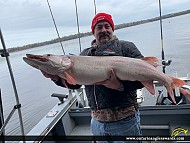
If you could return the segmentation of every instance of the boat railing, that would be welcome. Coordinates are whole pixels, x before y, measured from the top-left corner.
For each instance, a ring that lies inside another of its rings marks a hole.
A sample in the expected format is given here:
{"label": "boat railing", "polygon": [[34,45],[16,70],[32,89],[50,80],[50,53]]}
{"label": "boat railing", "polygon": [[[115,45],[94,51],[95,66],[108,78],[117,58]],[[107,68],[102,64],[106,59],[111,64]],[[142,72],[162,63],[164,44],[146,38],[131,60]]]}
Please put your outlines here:
{"label": "boat railing", "polygon": [[11,80],[14,92],[16,103],[16,105],[15,105],[5,121],[4,120],[4,124],[1,127],[0,132],[0,136],[3,133],[6,126],[9,121],[16,110],[18,111],[18,113],[20,125],[21,132],[23,136],[25,135],[24,131],[24,127],[23,122],[21,111],[21,103],[20,103],[18,94],[15,81],[11,65],[9,58],[9,52],[7,50],[4,40],[3,35],[1,29],[0,30],[0,38],[2,45],[3,49],[1,50],[0,51],[0,55],[3,57],[5,57],[7,64]]}
{"label": "boat railing", "polygon": [[[50,129],[50,126],[53,127],[61,117],[65,115],[68,111],[69,110],[73,108],[74,109],[81,108],[85,107],[86,103],[86,98],[84,93],[84,89],[83,88],[79,88],[81,89],[73,90],[69,89],[67,94],[60,94],[54,93],[50,96],[55,97],[57,97],[59,101],[46,115],[29,133],[29,135],[40,135],[39,134],[39,132],[41,132],[41,135],[46,135]],[[44,126],[43,123],[45,120],[46,124]],[[36,134],[36,130],[38,133],[38,134]],[[43,125],[43,130],[41,130],[42,128]]]}

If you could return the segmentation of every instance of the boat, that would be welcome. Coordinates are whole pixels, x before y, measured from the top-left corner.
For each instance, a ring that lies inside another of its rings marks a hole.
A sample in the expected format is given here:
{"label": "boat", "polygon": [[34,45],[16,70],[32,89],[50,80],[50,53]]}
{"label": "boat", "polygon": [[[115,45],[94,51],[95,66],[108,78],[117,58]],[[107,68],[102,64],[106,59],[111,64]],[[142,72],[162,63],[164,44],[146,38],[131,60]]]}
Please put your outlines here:
{"label": "boat", "polygon": [[[91,111],[88,105],[88,101],[85,92],[85,88],[83,85],[80,89],[74,90],[68,89],[68,94],[62,94],[54,93],[50,96],[53,98],[57,98],[58,102],[36,125],[30,132],[24,135],[25,141],[19,141],[30,143],[34,142],[37,143],[43,142],[44,143],[49,142],[53,143],[60,142],[90,142],[98,140],[105,140],[105,138],[93,136],[90,130]],[[190,102],[187,97],[180,93],[178,88],[174,89],[174,93],[177,104],[174,104],[170,98],[166,90],[162,85],[155,81],[154,84],[156,92],[153,105],[145,106],[146,97],[151,97],[150,93],[144,88],[137,91],[138,101],[141,120],[142,137],[122,137],[110,138],[115,140],[120,139],[134,140],[138,138],[144,142],[144,143],[149,142],[158,141],[171,142],[184,141],[190,140],[190,122]],[[182,88],[190,92],[190,76],[188,75],[185,77],[178,77],[188,83],[184,86]],[[163,60],[164,69],[167,65],[171,62]],[[3,54],[5,57],[8,56],[6,49]],[[16,109],[20,109],[17,106]],[[19,105],[19,102],[16,104]]]}
{"label": "boat", "polygon": [[[86,98],[84,85],[81,89],[77,90],[69,90],[68,95],[56,94],[57,93],[52,94],[52,97],[58,97],[59,103],[55,105],[39,123],[26,135],[29,136],[36,136],[36,140],[40,141],[39,140],[41,136],[41,141],[46,140],[44,141],[52,140],[53,136],[57,137],[57,141],[64,139],[71,142],[83,141],[87,141],[92,142],[89,140],[93,139],[90,129],[91,112],[88,106],[88,102]],[[162,105],[158,105],[158,100],[157,105],[151,106],[140,106],[143,102],[143,95],[140,93],[148,93],[147,89],[143,89],[137,93],[140,99],[139,106],[140,113],[141,119],[141,123],[142,133],[143,137],[151,136],[156,137],[150,140],[154,141],[155,139],[157,137],[171,137],[172,133],[176,128],[189,129],[190,127],[190,114],[189,116],[190,110],[190,102],[180,93],[180,100],[178,100],[178,105],[174,105],[168,104],[163,105],[164,101],[162,99]],[[162,93],[159,92],[162,89],[164,92],[165,88],[157,83],[155,83],[156,89],[157,90],[160,94],[156,96],[162,96]],[[190,91],[190,86],[186,86],[185,88]],[[185,78],[186,81],[190,82],[190,78]],[[178,97],[175,91],[176,96],[176,100]],[[189,131],[186,135],[190,135]],[[167,98],[170,102],[169,98]]]}

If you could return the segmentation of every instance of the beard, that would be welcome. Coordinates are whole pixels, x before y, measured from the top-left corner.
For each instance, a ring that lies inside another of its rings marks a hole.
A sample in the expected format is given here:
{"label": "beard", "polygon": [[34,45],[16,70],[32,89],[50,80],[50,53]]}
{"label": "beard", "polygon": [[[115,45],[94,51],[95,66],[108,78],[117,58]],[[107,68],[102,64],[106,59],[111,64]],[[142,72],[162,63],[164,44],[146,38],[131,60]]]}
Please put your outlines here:
{"label": "beard", "polygon": [[103,37],[107,37],[105,36],[109,37],[110,34],[107,32],[101,32],[99,35],[99,39]]}
{"label": "beard", "polygon": [[110,33],[106,32],[102,32],[99,34],[99,38],[98,38],[100,42],[101,40],[101,43],[104,43],[110,40],[111,38]]}

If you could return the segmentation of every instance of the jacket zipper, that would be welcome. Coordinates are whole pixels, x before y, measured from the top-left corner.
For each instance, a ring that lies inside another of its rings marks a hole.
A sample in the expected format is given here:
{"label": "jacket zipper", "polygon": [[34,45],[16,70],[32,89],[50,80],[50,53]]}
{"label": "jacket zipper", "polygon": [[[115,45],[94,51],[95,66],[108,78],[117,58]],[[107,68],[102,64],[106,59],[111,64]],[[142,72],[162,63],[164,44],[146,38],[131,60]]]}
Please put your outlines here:
{"label": "jacket zipper", "polygon": [[95,88],[95,84],[94,86],[94,95],[96,106],[97,110],[99,110],[97,99]]}

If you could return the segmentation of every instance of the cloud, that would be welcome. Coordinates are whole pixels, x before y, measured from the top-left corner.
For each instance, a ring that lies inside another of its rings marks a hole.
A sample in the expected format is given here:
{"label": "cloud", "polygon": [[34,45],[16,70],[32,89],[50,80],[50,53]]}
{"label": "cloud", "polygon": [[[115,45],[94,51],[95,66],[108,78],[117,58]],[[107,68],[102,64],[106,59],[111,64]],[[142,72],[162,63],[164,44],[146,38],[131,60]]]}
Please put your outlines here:
{"label": "cloud", "polygon": [[[0,0],[0,16],[1,26],[7,29],[17,29],[21,28],[23,29],[45,27],[52,27],[53,25],[52,19],[49,10],[46,0]],[[100,1],[96,0],[97,12],[107,12],[112,14],[114,18],[116,25],[124,22],[128,22],[154,17],[159,15],[158,8],[158,0],[143,0],[139,1],[129,0],[111,0],[107,1],[101,0]],[[76,22],[75,5],[74,0],[49,0],[50,5],[56,22],[58,26],[63,26],[67,27],[76,26]],[[80,26],[88,26],[91,24],[91,20],[94,15],[94,0],[77,0],[78,11],[79,21]],[[167,0],[162,0],[163,13],[167,13],[177,9],[181,10],[180,7],[187,9],[190,4],[189,0],[170,0],[170,2]]]}
{"label": "cloud", "polygon": [[[47,0],[0,0],[0,26],[2,30],[12,35],[14,31],[17,35],[19,31],[26,31],[30,28],[30,31],[34,31],[42,29],[54,29],[54,25],[47,2]],[[110,13],[113,17],[115,24],[119,24],[123,23],[132,22],[140,20],[154,17],[159,16],[158,0],[111,0],[107,1],[103,0],[96,0],[96,4],[97,12],[105,12]],[[51,9],[53,13],[54,19],[57,25],[60,30],[61,36],[68,35],[68,33],[77,33],[77,23],[75,9],[75,0],[48,0],[50,4]],[[94,0],[76,0],[77,2],[78,13],[80,29],[81,32],[85,32],[90,31],[91,20],[95,14],[94,11]],[[167,14],[172,12],[176,12],[184,10],[190,9],[190,0],[170,0],[168,3],[168,0],[161,0],[162,6],[162,14]]]}
{"label": "cloud", "polygon": [[29,28],[30,26],[31,25],[38,26],[38,21],[42,21],[47,19],[47,14],[43,11],[45,10],[43,6],[45,5],[39,1],[40,0],[34,2],[27,0],[15,1],[17,0],[9,0],[4,3],[5,4],[0,6],[1,10],[1,26],[7,28],[7,29],[24,28]]}

